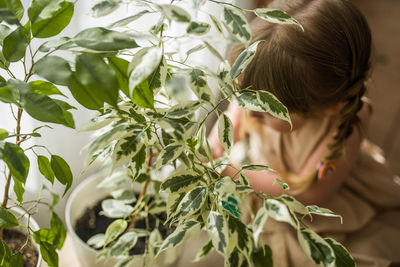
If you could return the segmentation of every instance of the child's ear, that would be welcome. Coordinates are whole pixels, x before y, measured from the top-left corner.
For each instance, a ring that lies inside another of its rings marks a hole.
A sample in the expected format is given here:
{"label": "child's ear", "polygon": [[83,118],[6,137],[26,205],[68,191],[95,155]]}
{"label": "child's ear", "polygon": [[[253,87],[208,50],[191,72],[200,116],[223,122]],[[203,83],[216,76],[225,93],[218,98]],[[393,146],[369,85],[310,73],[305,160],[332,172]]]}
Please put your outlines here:
{"label": "child's ear", "polygon": [[340,101],[340,102],[333,106],[329,108],[323,110],[324,114],[329,115],[335,115],[339,113],[347,103],[346,101]]}

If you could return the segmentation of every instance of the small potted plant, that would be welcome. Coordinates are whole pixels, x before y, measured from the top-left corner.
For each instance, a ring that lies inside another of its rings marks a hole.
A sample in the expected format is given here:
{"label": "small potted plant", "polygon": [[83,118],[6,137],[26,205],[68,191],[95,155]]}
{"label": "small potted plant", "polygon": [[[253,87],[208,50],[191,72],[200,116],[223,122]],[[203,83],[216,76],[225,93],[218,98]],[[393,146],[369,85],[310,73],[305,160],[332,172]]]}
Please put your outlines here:
{"label": "small potted plant", "polygon": [[[0,265],[12,267],[27,266],[41,266],[41,257],[51,267],[58,266],[58,257],[57,250],[62,248],[66,235],[66,231],[60,218],[53,209],[61,195],[52,192],[45,185],[41,190],[40,194],[34,199],[25,200],[24,196],[28,174],[32,168],[38,168],[43,177],[52,184],[57,181],[65,186],[64,196],[72,184],[73,177],[69,166],[61,156],[53,154],[46,146],[38,145],[36,140],[41,140],[41,133],[51,127],[46,123],[53,123],[72,128],[76,127],[70,110],[75,108],[59,98],[66,97],[53,82],[43,80],[35,75],[35,71],[53,75],[60,78],[62,73],[52,69],[52,65],[45,65],[41,62],[48,60],[53,52],[58,51],[58,45],[43,39],[56,36],[69,24],[74,11],[74,2],[60,0],[52,1],[33,0],[26,11],[20,0],[0,1],[0,43],[1,47],[0,56],[0,66],[2,70],[0,78],[0,105],[9,105],[11,112],[1,114],[2,122],[7,116],[16,123],[13,129],[0,129],[0,161],[3,167],[4,181],[0,211]],[[33,215],[37,212],[38,205],[46,205],[51,213],[50,228],[40,228],[33,219]],[[30,132],[23,123],[22,119],[25,115],[39,121],[43,124]]]}
{"label": "small potted plant", "polygon": [[[234,180],[221,174],[224,168],[230,164],[228,156],[233,144],[233,126],[229,118],[218,111],[224,101],[237,101],[243,108],[267,113],[291,123],[287,109],[272,95],[265,91],[240,90],[234,82],[253,58],[259,42],[250,45],[251,33],[243,12],[250,12],[272,23],[289,23],[302,27],[293,17],[279,10],[266,9],[244,10],[230,2],[210,1],[172,1],[168,4],[150,1],[132,1],[127,5],[133,5],[138,13],[122,18],[107,28],[97,27],[84,30],[71,39],[74,44],[88,49],[77,55],[75,72],[70,71],[68,83],[72,93],[82,87],[87,89],[87,99],[80,104],[100,111],[84,129],[96,131],[96,137],[88,148],[88,165],[100,161],[104,173],[94,182],[85,182],[95,191],[95,185],[103,191],[103,196],[94,198],[99,199],[98,210],[88,207],[93,214],[92,218],[102,215],[111,219],[101,234],[97,234],[88,240],[88,244],[98,249],[98,259],[114,258],[119,266],[136,265],[138,257],[144,258],[149,263],[156,262],[157,256],[179,246],[194,231],[205,230],[210,238],[195,259],[201,259],[213,250],[223,255],[227,266],[240,266],[246,263],[251,266],[272,266],[272,257],[268,244],[264,244],[259,236],[268,217],[291,225],[299,234],[299,242],[312,260],[328,265],[343,262],[354,263],[350,255],[340,244],[330,239],[323,239],[310,229],[304,227],[298,214],[303,216],[313,214],[333,216],[329,210],[316,207],[306,207],[287,194],[277,197],[255,192],[250,186],[243,170],[272,170],[266,166],[245,164],[237,170],[241,178]],[[218,126],[219,138],[226,151],[224,156],[214,159],[207,138],[206,119],[213,114],[219,115]],[[247,46],[231,67],[214,46],[216,42],[224,43],[232,39],[242,43]],[[262,199],[264,204],[247,224],[240,219],[239,203],[249,194]],[[105,15],[117,10],[123,1],[100,1],[92,8],[97,15]],[[191,55],[206,51],[218,60],[218,68],[213,69],[205,64],[190,62]],[[145,32],[133,31],[132,22],[146,15],[155,17],[154,24]],[[143,241],[144,248],[141,256],[130,253],[138,243],[140,237]],[[203,7],[207,4],[213,10],[219,8],[223,18],[218,19]],[[166,225],[174,231],[163,237],[158,225]],[[212,93],[211,84],[216,84],[222,99],[217,100]],[[317,258],[311,255],[314,248],[322,251]],[[140,193],[135,196],[134,185],[141,185]],[[284,190],[288,188],[287,183],[277,180]],[[71,215],[71,209],[67,208],[67,217]],[[76,227],[77,222],[71,222],[71,228]],[[95,95],[90,88],[98,88]],[[208,19],[200,18],[200,14],[205,15]],[[155,220],[153,225],[148,221]]]}

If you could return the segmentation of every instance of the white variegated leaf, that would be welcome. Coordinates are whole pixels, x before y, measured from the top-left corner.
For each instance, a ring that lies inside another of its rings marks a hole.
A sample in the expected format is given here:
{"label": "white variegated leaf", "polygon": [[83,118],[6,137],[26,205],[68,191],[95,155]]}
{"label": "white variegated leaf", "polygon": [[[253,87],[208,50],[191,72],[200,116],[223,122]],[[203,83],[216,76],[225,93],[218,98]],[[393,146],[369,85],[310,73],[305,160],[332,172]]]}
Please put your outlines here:
{"label": "white variegated leaf", "polygon": [[214,165],[215,169],[214,170],[218,173],[222,173],[228,165],[230,160],[228,156],[223,156],[215,160],[214,161]]}
{"label": "white variegated leaf", "polygon": [[167,115],[169,117],[178,118],[187,116],[187,115],[195,112],[201,105],[202,104],[198,101],[190,101],[188,102],[183,104],[179,104],[174,106],[169,109],[168,108]]}
{"label": "white variegated leaf", "polygon": [[131,231],[126,233],[119,237],[116,243],[111,246],[110,255],[111,256],[113,257],[125,255],[129,252],[130,249],[134,247],[138,239],[138,235],[134,232]]}
{"label": "white variegated leaf", "polygon": [[105,240],[104,244],[105,246],[112,242],[113,241],[121,234],[124,232],[128,225],[127,221],[122,219],[118,219],[111,223],[107,228],[105,234]]}
{"label": "white variegated leaf", "polygon": [[256,215],[253,221],[252,226],[253,233],[253,237],[255,244],[258,244],[258,239],[260,234],[262,233],[263,229],[268,217],[268,214],[265,208],[263,207],[258,210]]}
{"label": "white variegated leaf", "polygon": [[309,213],[314,214],[320,215],[323,216],[332,217],[336,217],[340,218],[341,223],[343,223],[343,219],[341,215],[336,214],[332,211],[326,208],[322,208],[315,205],[310,205],[312,206],[307,206]]}
{"label": "white variegated leaf", "polygon": [[268,215],[269,216],[274,219],[278,221],[286,222],[290,224],[294,227],[297,228],[297,224],[296,223],[289,212],[285,204],[275,199],[266,199],[264,203],[264,207],[266,208]]}
{"label": "white variegated leaf", "polygon": [[200,70],[201,69],[194,68],[189,72],[191,83],[190,81],[190,86],[192,90],[195,94],[199,100],[202,100],[213,103],[215,102],[214,97],[207,83],[207,78],[204,71]]}
{"label": "white variegated leaf", "polygon": [[267,171],[276,173],[276,170],[275,170],[270,167],[264,165],[252,164],[247,164],[242,166],[242,170],[246,170],[261,171]]}
{"label": "white variegated leaf", "polygon": [[167,93],[171,98],[179,103],[186,103],[188,99],[192,98],[191,97],[190,82],[187,76],[183,75],[176,75],[171,78],[171,79],[167,80],[165,85],[165,89]]}
{"label": "white variegated leaf", "polygon": [[167,201],[167,208],[166,206],[167,212],[167,221],[170,221],[172,215],[176,213],[178,205],[183,198],[185,196],[186,192],[184,193],[170,193],[168,198]]}
{"label": "white variegated leaf", "polygon": [[236,185],[235,182],[233,182],[231,177],[227,176],[226,176],[218,180],[218,181],[215,185],[214,190],[220,194],[221,195],[222,195],[226,193],[232,194],[230,193],[235,193],[236,189]]}
{"label": "white variegated leaf", "polygon": [[187,57],[192,54],[199,51],[203,50],[203,49],[207,47],[203,44],[199,44],[201,45],[196,45],[196,46],[190,49],[186,52],[186,55]]}
{"label": "white variegated leaf", "polygon": [[195,262],[200,261],[202,259],[210,253],[213,249],[213,244],[211,240],[207,242],[196,255],[194,260],[192,261]]}
{"label": "white variegated leaf", "polygon": [[166,201],[162,199],[158,200],[156,200],[151,202],[148,208],[148,213],[154,214],[158,214],[166,211]]}
{"label": "white variegated leaf", "polygon": [[268,8],[258,8],[253,10],[253,11],[256,15],[262,19],[263,19],[272,23],[285,24],[293,24],[298,25],[304,32],[304,29],[302,25],[295,19],[285,12],[280,10]]}
{"label": "white variegated leaf", "polygon": [[276,182],[277,183],[281,186],[283,190],[289,190],[290,188],[288,184],[284,181],[280,179],[276,178],[275,182],[274,183]]}
{"label": "white variegated leaf", "polygon": [[108,26],[108,28],[123,27],[136,20],[143,16],[145,14],[150,12],[147,10],[143,10],[138,13],[127,17],[117,21]]}
{"label": "white variegated leaf", "polygon": [[216,17],[214,15],[210,14],[209,15],[211,20],[218,31],[222,36],[224,36],[224,32],[222,27],[220,23]]}
{"label": "white variegated leaf", "polygon": [[191,17],[189,13],[182,8],[175,5],[169,5],[165,4],[167,5],[159,5],[158,8],[169,20],[173,20],[177,22],[186,23],[191,21]]}
{"label": "white variegated leaf", "polygon": [[113,159],[113,169],[114,169],[124,164],[132,161],[132,160],[135,156],[142,148],[144,144],[145,134],[142,130],[141,132],[137,133],[137,131],[135,135],[126,136],[118,141],[115,146],[112,159]]}
{"label": "white variegated leaf", "polygon": [[219,66],[217,73],[217,74],[219,89],[225,97],[232,95],[235,90],[234,82],[230,75],[231,68],[228,62],[226,61],[222,61]]}
{"label": "white variegated leaf", "polygon": [[217,49],[216,49],[208,42],[203,40],[204,43],[209,51],[221,61],[222,61],[226,60],[224,58]]}
{"label": "white variegated leaf", "polygon": [[220,118],[218,124],[218,133],[219,139],[224,149],[227,152],[228,156],[233,145],[234,137],[234,131],[232,123],[230,119],[227,115],[223,114]]}
{"label": "white variegated leaf", "polygon": [[103,0],[99,2],[92,7],[93,16],[96,17],[101,17],[107,15],[111,13],[119,7],[120,1],[110,0]]}
{"label": "white variegated leaf", "polygon": [[197,221],[193,220],[191,220],[179,225],[178,226],[173,233],[168,236],[164,241],[159,250],[158,254],[163,251],[169,248],[175,247],[182,243],[187,235],[189,235],[192,230],[196,229],[195,227],[199,225]]}
{"label": "white variegated leaf", "polygon": [[244,70],[253,59],[256,53],[257,49],[258,46],[261,41],[256,41],[247,48],[242,51],[237,58],[230,71],[230,75],[232,79],[236,79]]}
{"label": "white variegated leaf", "polygon": [[262,106],[264,107],[265,111],[275,117],[283,120],[288,122],[292,129],[292,123],[289,114],[288,109],[272,94],[266,91],[259,90],[258,92],[257,90],[257,98]]}
{"label": "white variegated leaf", "polygon": [[239,219],[233,216],[228,216],[228,229],[231,239],[239,250],[246,255],[249,255],[253,249],[254,245],[254,240],[253,242],[252,234],[248,227]]}
{"label": "white variegated leaf", "polygon": [[208,33],[211,27],[208,23],[203,22],[199,22],[191,21],[186,29],[186,30],[188,34],[201,35]]}
{"label": "white variegated leaf", "polygon": [[297,235],[300,245],[308,257],[316,264],[320,266],[328,267],[332,267],[336,266],[335,263],[335,255],[333,250],[327,241],[326,241],[316,233],[310,229],[304,228],[299,228],[297,231]]}
{"label": "white variegated leaf", "polygon": [[114,218],[121,218],[128,217],[133,211],[133,207],[129,205],[126,205],[125,202],[113,199],[105,199],[107,200],[103,200],[101,204],[102,208],[101,214],[107,216],[105,217]]}
{"label": "white variegated leaf", "polygon": [[174,220],[179,220],[184,219],[195,213],[201,209],[207,198],[208,194],[208,190],[206,187],[198,186],[200,187],[196,187],[187,193],[180,202],[174,215]]}
{"label": "white variegated leaf", "polygon": [[211,238],[212,242],[213,245],[217,252],[221,253],[222,255],[226,255],[227,253],[229,236],[228,235],[228,226],[226,221],[225,220],[223,215],[214,211],[211,211],[207,219],[207,230]]}
{"label": "white variegated leaf", "polygon": [[92,155],[101,150],[102,150],[112,143],[113,141],[118,140],[125,135],[126,135],[126,132],[127,124],[119,124],[114,126],[113,126],[100,136],[95,139],[89,146],[88,151],[88,155]]}
{"label": "white variegated leaf", "polygon": [[78,131],[80,132],[87,131],[92,131],[100,129],[110,124],[113,120],[110,113],[100,116],[98,116],[91,118],[89,122],[85,123],[80,126]]}
{"label": "white variegated leaf", "polygon": [[115,190],[110,193],[113,198],[124,203],[128,204],[132,203],[136,201],[136,197],[134,192],[131,190],[123,188],[117,190]]}
{"label": "white variegated leaf", "polygon": [[242,92],[244,93],[240,93],[238,97],[236,99],[238,105],[248,110],[250,110],[258,112],[265,112],[265,108],[260,104],[257,98],[256,94],[248,92]]}
{"label": "white variegated leaf", "polygon": [[335,266],[338,267],[355,267],[356,265],[354,259],[345,247],[344,247],[339,243],[333,239],[331,238],[324,238],[326,242],[330,245],[334,252],[336,260],[335,261]]}
{"label": "white variegated leaf", "polygon": [[132,262],[136,259],[138,258],[131,256],[130,256],[128,257],[127,257],[119,261],[115,267],[126,267],[130,266]]}
{"label": "white variegated leaf", "polygon": [[224,7],[223,12],[223,21],[225,24],[229,32],[236,38],[244,44],[246,45],[250,42],[251,38],[251,31],[248,23],[243,13],[239,10],[227,7]]}
{"label": "white variegated leaf", "polygon": [[185,146],[180,143],[174,142],[164,147],[164,148],[160,153],[156,161],[156,169],[159,169],[163,166],[165,166],[173,161],[178,158],[183,151]]}
{"label": "white variegated leaf", "polygon": [[104,245],[105,237],[106,236],[102,233],[95,235],[88,239],[86,243],[90,246],[94,248],[99,249],[103,247]]}
{"label": "white variegated leaf", "polygon": [[135,88],[142,82],[146,79],[156,70],[160,63],[162,58],[162,48],[154,46],[152,47],[147,47],[143,49],[136,53],[129,66],[129,91],[131,97]]}
{"label": "white variegated leaf", "polygon": [[114,172],[113,174],[106,177],[95,187],[97,188],[114,188],[119,186],[129,181],[130,179],[128,175],[125,171],[117,171],[119,172]]}
{"label": "white variegated leaf", "polygon": [[179,193],[184,192],[198,184],[201,178],[201,176],[196,172],[192,170],[184,170],[186,171],[182,171],[174,173],[165,179],[161,185],[161,189],[168,192],[169,193]]}
{"label": "white variegated leaf", "polygon": [[304,215],[310,214],[307,208],[293,197],[288,195],[282,195],[278,198],[283,201],[291,211]]}
{"label": "white variegated leaf", "polygon": [[251,266],[250,264],[249,266],[249,262],[237,248],[236,248],[231,252],[230,252],[228,257],[225,257],[225,266],[234,267]]}
{"label": "white variegated leaf", "polygon": [[206,0],[192,0],[191,3],[192,1],[192,6],[194,9],[198,9],[206,3]]}
{"label": "white variegated leaf", "polygon": [[206,130],[206,126],[207,125],[203,124],[198,131],[197,136],[196,136],[198,141],[196,145],[196,149],[200,154],[208,159],[212,159],[212,154],[211,149],[209,145],[206,136],[207,138]]}

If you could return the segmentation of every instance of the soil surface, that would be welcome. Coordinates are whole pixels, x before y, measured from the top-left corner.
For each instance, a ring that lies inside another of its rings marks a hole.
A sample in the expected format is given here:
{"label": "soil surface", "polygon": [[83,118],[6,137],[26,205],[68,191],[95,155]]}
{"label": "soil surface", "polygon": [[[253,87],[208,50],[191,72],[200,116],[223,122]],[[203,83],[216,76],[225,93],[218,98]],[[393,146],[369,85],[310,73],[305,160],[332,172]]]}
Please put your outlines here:
{"label": "soil surface", "polygon": [[[87,208],[81,217],[77,221],[75,226],[75,230],[78,236],[86,243],[88,239],[96,234],[104,233],[109,225],[115,220],[99,214],[102,209],[101,206],[101,202],[105,199],[101,199],[97,204],[92,207]],[[130,255],[139,255],[145,252],[146,237],[142,237],[138,239],[136,244],[129,252]],[[149,221],[150,231],[154,229],[156,225],[156,217],[160,219],[163,223],[167,217],[166,213],[161,213],[154,216],[150,215],[148,219]],[[164,239],[176,229],[174,228],[169,228],[160,223],[158,229],[163,238]],[[146,223],[145,219],[141,219],[136,222],[135,228],[146,229]],[[151,203],[151,200],[148,202]],[[134,205],[135,203],[131,204]]]}
{"label": "soil surface", "polygon": [[[27,238],[25,234],[17,230],[13,229],[9,229],[5,228],[3,237],[4,239],[3,241],[8,245],[12,253],[15,254],[25,243]],[[39,256],[38,250],[29,238],[28,244],[23,248],[21,252],[23,256],[24,263],[24,267],[34,267],[37,265],[38,259],[38,254]]]}

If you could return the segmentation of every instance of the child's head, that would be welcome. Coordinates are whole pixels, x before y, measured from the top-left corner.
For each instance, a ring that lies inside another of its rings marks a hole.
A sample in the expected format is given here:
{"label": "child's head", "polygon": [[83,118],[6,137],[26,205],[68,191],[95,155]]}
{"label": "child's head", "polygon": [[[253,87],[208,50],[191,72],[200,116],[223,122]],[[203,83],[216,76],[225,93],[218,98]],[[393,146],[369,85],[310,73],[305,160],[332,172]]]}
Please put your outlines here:
{"label": "child's head", "polygon": [[[251,24],[253,36],[252,42],[259,40],[267,40],[259,44],[256,56],[239,78],[241,88],[251,87],[256,90],[265,90],[272,93],[293,113],[304,115],[320,114],[337,106],[341,107],[338,129],[332,148],[332,155],[327,157],[335,158],[339,156],[343,142],[350,134],[354,125],[357,121],[357,113],[362,105],[361,97],[365,94],[364,81],[367,75],[370,63],[371,37],[369,27],[363,15],[353,5],[349,0],[275,0],[269,7],[285,11],[301,23],[304,28],[304,33],[297,25],[281,24],[274,24],[255,18]],[[231,60],[234,60],[243,48],[237,47],[233,51]]]}

